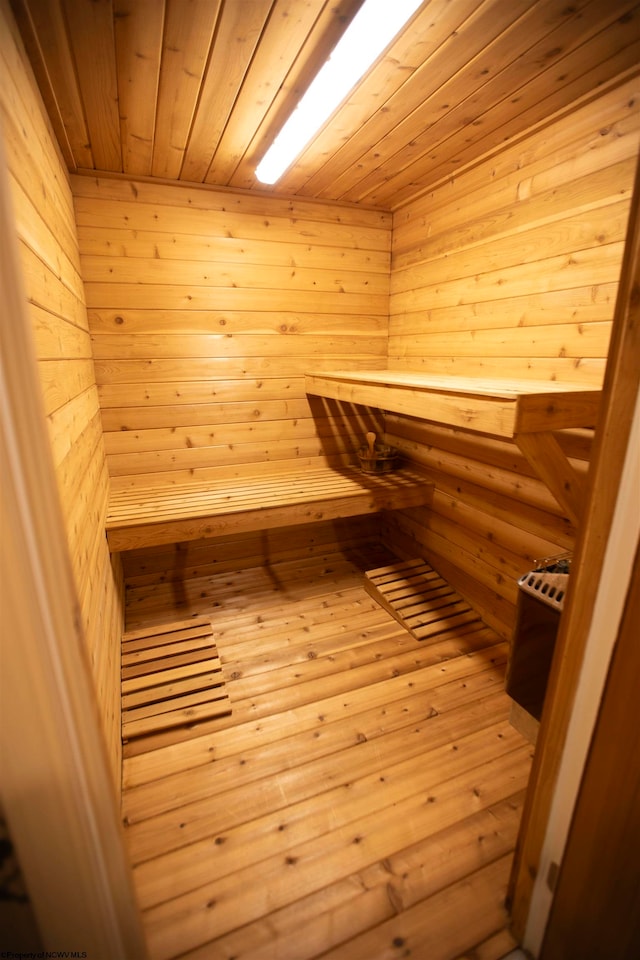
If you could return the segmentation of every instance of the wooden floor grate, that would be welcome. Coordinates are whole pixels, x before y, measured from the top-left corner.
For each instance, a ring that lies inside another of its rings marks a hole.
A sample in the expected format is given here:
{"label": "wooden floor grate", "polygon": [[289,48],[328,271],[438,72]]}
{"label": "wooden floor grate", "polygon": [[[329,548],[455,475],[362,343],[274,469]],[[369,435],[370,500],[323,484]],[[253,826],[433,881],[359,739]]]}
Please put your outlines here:
{"label": "wooden floor grate", "polygon": [[477,621],[479,626],[483,624],[477,614],[427,562],[421,559],[413,559],[365,572],[365,586],[367,591],[419,641],[441,640],[443,633]]}
{"label": "wooden floor grate", "polygon": [[121,668],[122,688],[122,737],[123,741],[179,726],[230,715],[231,708],[213,635],[211,623],[208,619],[191,619],[127,632],[123,635]]}

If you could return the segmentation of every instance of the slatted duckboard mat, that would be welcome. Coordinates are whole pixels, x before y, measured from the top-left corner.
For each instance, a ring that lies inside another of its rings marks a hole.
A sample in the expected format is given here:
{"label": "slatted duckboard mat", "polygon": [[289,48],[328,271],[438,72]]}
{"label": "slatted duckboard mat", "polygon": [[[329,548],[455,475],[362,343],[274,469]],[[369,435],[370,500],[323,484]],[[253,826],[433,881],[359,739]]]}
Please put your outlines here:
{"label": "slatted duckboard mat", "polygon": [[365,586],[368,592],[419,641],[440,640],[443,633],[474,621],[481,622],[477,614],[447,582],[423,559],[415,559],[400,562],[365,572]]}
{"label": "slatted duckboard mat", "polygon": [[121,669],[122,687],[122,741],[179,726],[230,715],[231,708],[213,635],[211,622],[207,619],[192,619],[125,632],[123,636]]}

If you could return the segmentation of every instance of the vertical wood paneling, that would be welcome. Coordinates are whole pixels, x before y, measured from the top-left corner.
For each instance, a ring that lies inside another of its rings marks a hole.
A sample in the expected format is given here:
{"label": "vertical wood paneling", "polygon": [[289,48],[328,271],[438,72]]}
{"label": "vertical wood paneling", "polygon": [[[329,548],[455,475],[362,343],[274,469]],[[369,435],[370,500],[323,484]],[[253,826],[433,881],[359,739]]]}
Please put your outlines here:
{"label": "vertical wood paneling", "polygon": [[[421,106],[412,119],[419,132],[389,161],[385,156],[372,188],[363,192],[361,182],[357,196],[352,192],[339,195],[344,199],[362,198],[365,202],[391,205],[396,209],[415,198],[417,178],[424,176],[425,158],[429,160],[429,183],[434,184],[447,179],[455,171],[477,161],[514,137],[522,137],[537,124],[545,124],[559,111],[572,112],[583,98],[591,99],[594,92],[626,72],[637,73],[639,40],[637,3],[603,5],[599,0],[568,4],[539,0],[534,4],[527,2],[516,32],[506,31],[488,48],[485,56],[472,59],[473,77],[482,79],[470,89],[468,75],[463,77],[457,93],[448,90],[444,103],[454,109],[440,109],[437,124],[429,124],[434,112],[424,114]],[[453,91],[461,78],[454,76]],[[438,91],[438,105],[442,103],[442,91]],[[380,176],[385,171],[387,183]],[[546,32],[553,22],[553,31]]]}
{"label": "vertical wood paneling", "polygon": [[152,166],[153,176],[175,178],[179,174],[195,110],[220,7],[220,0],[168,0],[166,11],[162,58],[159,83],[159,100],[158,104]]}
{"label": "vertical wood paneling", "polygon": [[[83,96],[93,158],[97,168],[105,170],[122,171],[122,164],[118,107],[118,90],[114,52],[114,33],[112,0],[92,0],[91,4],[80,0],[64,0],[68,28],[73,55]],[[95,43],[89,47],[86,40],[87,36],[95,37]]]}
{"label": "vertical wood paneling", "polygon": [[[362,5],[360,0],[52,0],[11,0],[70,170],[120,171],[131,177],[153,175],[225,188],[262,189],[254,176],[258,162]],[[426,0],[269,193],[365,204],[395,211],[461,169],[469,167],[562,111],[566,112],[637,71],[640,47],[639,0],[454,0]],[[113,98],[116,86],[119,100],[121,145],[117,144],[118,114]]]}
{"label": "vertical wood paneling", "polygon": [[75,177],[73,182],[90,326],[110,474],[120,483],[133,483],[137,475],[176,476],[176,472],[234,475],[266,463],[286,470],[291,460],[340,460],[351,457],[368,429],[381,430],[381,417],[348,405],[306,397],[302,375],[311,368],[384,367],[386,363],[389,282],[390,216],[377,212],[311,202],[298,203],[177,186]]}
{"label": "vertical wood paneling", "polygon": [[114,34],[116,49],[116,66],[118,86],[118,101],[122,147],[122,169],[134,175],[149,175],[151,171],[155,124],[155,110],[160,70],[165,4],[160,0],[114,0]]}
{"label": "vertical wood paneling", "polygon": [[38,83],[57,137],[69,168],[74,169],[78,166],[91,168],[94,164],[82,97],[72,56],[64,12],[60,2],[38,3],[13,4],[30,59],[37,73]]}
{"label": "vertical wood paneling", "polygon": [[222,55],[210,57],[201,88],[198,109],[195,114],[181,170],[181,178],[190,181],[204,181],[211,161],[233,109],[235,98],[246,77],[262,31],[269,16],[272,5],[271,0],[243,0],[243,2],[224,6],[217,29],[216,40]]}
{"label": "vertical wood paneling", "polygon": [[80,276],[72,197],[67,176],[24,55],[7,3],[0,4],[0,104],[25,290],[31,319],[51,443],[82,625],[93,670],[96,693],[116,785],[120,780],[119,691],[119,646],[122,627],[122,571],[111,567],[103,529],[108,480],[82,280]]}
{"label": "vertical wood paneling", "polygon": [[[640,131],[640,89],[636,79],[600,96],[571,115],[521,141],[394,214],[389,351],[389,367],[452,374],[557,379],[600,384],[606,361]],[[518,576],[531,568],[532,561],[573,549],[575,530],[513,445],[399,417],[388,417],[387,438],[431,470],[438,486],[431,511],[414,510],[394,519],[390,540],[405,552],[424,552],[502,635],[509,636],[513,626]],[[589,461],[589,431],[568,431],[559,439],[575,466],[584,474]]]}

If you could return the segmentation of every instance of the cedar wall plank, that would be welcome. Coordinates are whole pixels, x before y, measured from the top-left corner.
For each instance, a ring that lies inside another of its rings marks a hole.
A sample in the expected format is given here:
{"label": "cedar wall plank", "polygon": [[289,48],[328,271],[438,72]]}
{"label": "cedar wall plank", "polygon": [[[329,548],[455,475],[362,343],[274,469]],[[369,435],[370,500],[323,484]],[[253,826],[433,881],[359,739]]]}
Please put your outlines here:
{"label": "cedar wall plank", "polygon": [[73,202],[67,177],[7,3],[3,0],[0,4],[0,107],[28,310],[33,323],[34,343],[43,390],[43,398],[82,622],[94,675],[96,693],[116,788],[120,786],[121,760],[119,682],[119,650],[123,621],[122,571],[116,562],[112,568],[103,531],[108,479],[97,394],[75,228]]}
{"label": "cedar wall plank", "polygon": [[[420,370],[465,376],[497,375],[547,380],[564,379],[600,386],[606,360],[640,133],[640,82],[636,77],[448,181],[394,214],[388,365],[393,370]],[[534,477],[513,444],[399,416],[386,418],[386,439],[430,470],[437,486],[432,506],[396,514],[385,530],[389,543],[406,555],[424,555],[502,636],[510,637],[514,622],[518,576],[530,569],[535,560],[572,550],[576,532],[541,482]],[[588,432],[565,431],[559,439],[574,466],[584,476],[589,458]]]}
{"label": "cedar wall plank", "polygon": [[78,177],[72,179],[77,214],[82,268],[110,475],[125,483],[141,475],[212,471],[232,477],[238,466],[292,461],[348,461],[368,429],[381,430],[381,418],[348,404],[328,403],[306,396],[302,377],[309,366],[335,369],[346,365],[382,369],[386,366],[391,229],[391,215],[339,205],[254,197],[189,187]]}

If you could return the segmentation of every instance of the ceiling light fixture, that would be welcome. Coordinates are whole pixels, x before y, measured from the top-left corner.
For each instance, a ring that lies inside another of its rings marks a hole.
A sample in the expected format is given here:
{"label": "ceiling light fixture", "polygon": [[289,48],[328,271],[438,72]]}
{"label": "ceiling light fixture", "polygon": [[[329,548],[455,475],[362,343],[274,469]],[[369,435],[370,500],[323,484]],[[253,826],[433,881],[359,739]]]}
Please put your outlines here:
{"label": "ceiling light fixture", "polygon": [[424,0],[366,0],[275,139],[256,169],[256,179],[265,184],[273,184],[278,180],[392,40]]}

